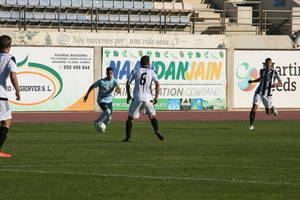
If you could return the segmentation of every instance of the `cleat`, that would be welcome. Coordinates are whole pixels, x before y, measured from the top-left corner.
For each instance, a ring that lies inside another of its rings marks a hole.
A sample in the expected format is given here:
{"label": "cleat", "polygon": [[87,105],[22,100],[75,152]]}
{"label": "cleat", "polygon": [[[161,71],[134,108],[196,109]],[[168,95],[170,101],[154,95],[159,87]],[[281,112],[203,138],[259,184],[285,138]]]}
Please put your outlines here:
{"label": "cleat", "polygon": [[271,111],[274,116],[277,116],[278,115],[278,111],[276,110],[274,106],[272,108],[271,106]]}
{"label": "cleat", "polygon": [[250,125],[249,128],[249,130],[254,130],[254,125]]}
{"label": "cleat", "polygon": [[9,158],[13,156],[4,152],[0,152],[0,157],[4,157]]}
{"label": "cleat", "polygon": [[159,133],[161,132],[157,132],[155,133],[156,135],[161,141],[165,139],[164,138],[163,134]]}
{"label": "cleat", "polygon": [[131,139],[130,138],[126,138],[121,141],[123,142],[130,142]]}

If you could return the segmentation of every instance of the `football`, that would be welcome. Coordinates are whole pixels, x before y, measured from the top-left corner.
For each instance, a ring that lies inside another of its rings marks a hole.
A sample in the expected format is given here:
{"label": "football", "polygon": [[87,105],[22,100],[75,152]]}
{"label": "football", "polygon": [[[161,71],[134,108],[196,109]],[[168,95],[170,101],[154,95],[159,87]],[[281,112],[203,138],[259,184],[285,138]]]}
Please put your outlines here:
{"label": "football", "polygon": [[99,132],[104,133],[106,129],[106,125],[102,122],[99,122],[96,126],[96,130]]}

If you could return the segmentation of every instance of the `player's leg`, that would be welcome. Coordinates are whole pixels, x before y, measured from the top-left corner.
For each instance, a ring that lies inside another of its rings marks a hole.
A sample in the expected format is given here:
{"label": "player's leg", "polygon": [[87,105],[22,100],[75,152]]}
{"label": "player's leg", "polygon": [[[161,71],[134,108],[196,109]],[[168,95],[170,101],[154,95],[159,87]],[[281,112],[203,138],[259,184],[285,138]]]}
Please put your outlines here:
{"label": "player's leg", "polygon": [[100,108],[103,110],[101,111],[103,111],[95,121],[95,123],[99,123],[99,122],[104,120],[106,117],[110,115],[112,111],[111,110],[109,107],[110,107],[108,103],[98,103]]}
{"label": "player's leg", "polygon": [[151,124],[154,130],[155,134],[160,140],[164,140],[164,135],[159,131],[158,118],[157,120],[156,116],[149,116],[149,118],[151,122]]}
{"label": "player's leg", "polygon": [[124,140],[123,138],[123,142],[130,142],[131,138],[131,135],[133,123],[133,118],[130,116],[128,116],[126,123],[126,128],[125,132],[126,130],[126,136]]}
{"label": "player's leg", "polygon": [[271,108],[271,114],[274,114],[272,115],[277,116],[278,115],[278,111],[277,110],[273,105],[273,101],[272,96],[269,96],[268,98],[269,108]]}
{"label": "player's leg", "polygon": [[0,122],[1,120],[0,129],[0,157],[11,157],[11,155],[7,154],[3,152],[2,153],[2,148],[6,140],[9,130],[10,126],[11,128],[12,118],[11,113],[8,102],[6,101],[0,101]]}
{"label": "player's leg", "polygon": [[271,111],[272,104],[271,106],[272,103],[269,98],[268,96],[262,96],[262,101],[265,108],[265,111],[267,115],[273,114],[272,113],[272,109]]}
{"label": "player's leg", "polygon": [[249,129],[252,130],[254,129],[254,124],[256,113],[258,106],[257,104],[253,104],[252,108],[250,112],[250,120],[249,118],[250,124]]}
{"label": "player's leg", "polygon": [[126,130],[126,135],[125,139],[121,140],[124,142],[129,142],[131,139],[131,135],[133,123],[133,119],[135,118],[139,118],[140,114],[140,109],[142,105],[142,102],[136,101],[132,101],[129,108],[128,117],[126,121],[126,127],[125,132]]}
{"label": "player's leg", "polygon": [[249,121],[250,123],[249,129],[252,130],[254,130],[254,124],[256,113],[259,103],[261,100],[261,95],[257,94],[255,94],[253,98],[253,103],[250,113]]}
{"label": "player's leg", "polygon": [[0,157],[10,157],[12,156],[6,153],[2,152],[2,148],[6,140],[12,121],[11,119],[7,119],[9,120],[5,120],[1,121],[0,132]]}
{"label": "player's leg", "polygon": [[152,102],[148,103],[145,103],[145,107],[146,113],[148,116],[151,122],[151,124],[157,137],[161,140],[164,140],[164,136],[163,135],[159,130],[158,119],[156,117],[156,112],[154,106]]}
{"label": "player's leg", "polygon": [[103,120],[103,122],[107,127],[109,125],[112,119],[112,111],[113,113],[112,103],[108,103],[108,107],[106,111],[109,109],[109,112],[110,114],[106,116]]}

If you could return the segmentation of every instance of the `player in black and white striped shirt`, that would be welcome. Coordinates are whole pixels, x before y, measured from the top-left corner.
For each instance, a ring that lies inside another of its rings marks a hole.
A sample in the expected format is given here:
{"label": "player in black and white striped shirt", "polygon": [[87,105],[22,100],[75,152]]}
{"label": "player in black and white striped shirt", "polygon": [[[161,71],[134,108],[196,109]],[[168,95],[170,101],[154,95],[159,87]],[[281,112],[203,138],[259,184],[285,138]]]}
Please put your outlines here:
{"label": "player in black and white striped shirt", "polygon": [[265,108],[266,114],[272,114],[276,116],[278,114],[274,106],[272,106],[272,89],[282,84],[282,82],[276,70],[274,68],[273,70],[274,62],[273,64],[271,58],[267,58],[264,64],[264,68],[260,70],[259,74],[259,78],[255,80],[248,80],[249,84],[256,82],[260,82],[260,83],[255,92],[255,94],[253,100],[253,105],[250,114],[250,125],[249,129],[252,130],[254,129],[254,123],[256,111],[260,103],[262,101]]}

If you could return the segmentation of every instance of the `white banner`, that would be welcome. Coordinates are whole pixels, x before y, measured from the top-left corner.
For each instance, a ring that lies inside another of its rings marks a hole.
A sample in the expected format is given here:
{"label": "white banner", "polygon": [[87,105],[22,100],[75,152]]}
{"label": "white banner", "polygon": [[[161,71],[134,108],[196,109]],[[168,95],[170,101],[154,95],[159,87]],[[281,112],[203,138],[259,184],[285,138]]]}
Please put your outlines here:
{"label": "white banner", "polygon": [[83,103],[82,98],[90,85],[94,82],[93,73],[93,48],[41,47],[13,47],[11,50],[11,55],[15,56],[17,61],[17,76],[20,87],[21,101],[15,101],[15,92],[8,78],[8,86],[9,98],[11,105],[13,111],[62,111],[85,110],[93,110],[94,106],[93,97],[91,97],[87,103]]}
{"label": "white banner", "polygon": [[234,108],[250,108],[252,105],[253,98],[255,90],[259,83],[250,85],[246,82],[250,79],[255,79],[259,77],[259,70],[263,68],[263,63],[266,58],[271,58],[274,63],[275,63],[274,68],[277,71],[283,82],[282,86],[279,86],[273,89],[273,103],[276,107],[281,108],[300,108],[300,92],[298,88],[300,85],[300,51],[284,50],[236,50],[234,54]]}
{"label": "white banner", "polygon": [[[105,77],[105,68],[112,67],[115,73],[115,77],[124,88],[128,77],[134,68],[140,67],[140,58],[144,55],[150,56],[151,66],[156,72],[161,85],[160,95],[160,99],[177,99],[181,101],[196,102],[196,100],[213,103],[217,102],[218,105],[213,105],[209,106],[209,109],[226,109],[226,50],[222,49],[158,49],[136,48],[104,48],[103,51],[102,72],[102,76]],[[117,99],[126,99],[126,93],[124,89],[122,93],[123,94],[114,96]]]}

